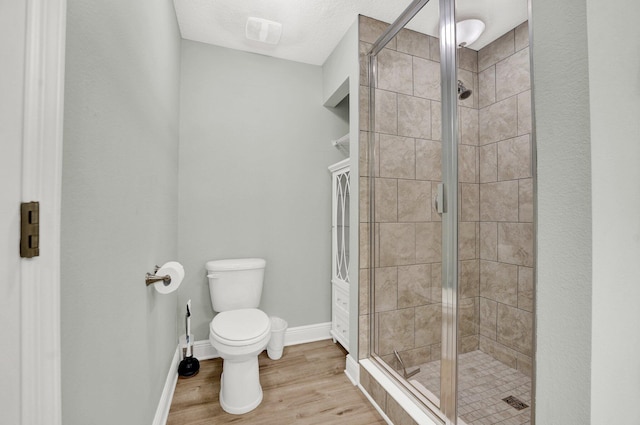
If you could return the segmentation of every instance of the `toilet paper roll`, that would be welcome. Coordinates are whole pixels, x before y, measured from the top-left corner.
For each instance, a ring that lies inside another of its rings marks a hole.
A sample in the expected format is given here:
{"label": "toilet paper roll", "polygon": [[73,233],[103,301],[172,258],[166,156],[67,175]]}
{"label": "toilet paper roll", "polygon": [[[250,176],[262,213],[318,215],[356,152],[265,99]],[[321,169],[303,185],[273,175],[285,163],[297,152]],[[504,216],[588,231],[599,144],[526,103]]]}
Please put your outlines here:
{"label": "toilet paper roll", "polygon": [[180,274],[180,279],[184,279],[185,274],[184,267],[179,262],[175,261],[171,261],[164,264],[163,267],[172,267],[176,269]]}
{"label": "toilet paper roll", "polygon": [[154,283],[154,286],[157,291],[162,294],[168,294],[175,291],[180,285],[184,277],[184,269],[180,263],[174,262],[164,264],[156,273],[156,276],[164,276],[168,275],[171,277],[171,281],[168,285],[163,281],[161,281]]}

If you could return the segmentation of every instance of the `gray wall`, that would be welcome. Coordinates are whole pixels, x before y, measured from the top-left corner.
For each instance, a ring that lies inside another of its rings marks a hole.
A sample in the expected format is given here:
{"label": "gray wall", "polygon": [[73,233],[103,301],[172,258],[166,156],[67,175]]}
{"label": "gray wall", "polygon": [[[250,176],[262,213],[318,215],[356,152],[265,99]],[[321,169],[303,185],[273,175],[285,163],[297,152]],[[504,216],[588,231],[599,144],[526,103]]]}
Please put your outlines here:
{"label": "gray wall", "polygon": [[330,175],[326,167],[344,157],[329,143],[348,132],[348,124],[342,112],[322,107],[322,68],[188,41],[182,41],[180,120],[179,235],[179,257],[186,270],[186,277],[179,291],[180,306],[191,298],[194,312],[192,328],[196,340],[208,339],[208,325],[213,316],[204,266],[207,260],[240,257],[263,257],[267,263],[261,307],[267,314],[283,317],[293,327],[330,321]]}
{"label": "gray wall", "polygon": [[640,114],[640,61],[637,53],[640,48],[640,30],[635,21],[640,12],[640,4],[622,0],[604,3],[593,0],[573,0],[564,2],[536,0],[533,4],[534,88],[539,168],[539,223],[537,316],[538,324],[536,424],[640,424],[640,412],[633,408],[640,396],[639,376],[640,338],[638,331],[640,287],[638,283],[640,250],[639,238],[640,198],[638,194],[640,148],[638,118]]}
{"label": "gray wall", "polygon": [[[323,97],[326,104],[331,104],[347,90],[349,94],[348,101],[349,115],[350,155],[350,175],[359,176],[359,94],[360,74],[358,28],[358,16],[353,23],[323,65]],[[349,227],[349,239],[350,243],[349,258],[350,291],[349,324],[350,333],[349,351],[353,359],[358,359],[358,344],[359,272],[359,227],[354,224],[359,222],[359,178],[350,178],[350,223],[355,223]]]}
{"label": "gray wall", "polygon": [[640,138],[640,26],[636,23],[640,13],[640,3],[620,0],[605,3],[589,0],[587,6],[590,101],[593,257],[592,322],[591,347],[591,423],[595,425],[608,423],[640,424],[640,410],[635,407],[640,399],[640,333],[637,328],[640,323],[640,260]]}
{"label": "gray wall", "polygon": [[587,55],[586,0],[575,0],[559,2],[551,0],[537,0],[533,2],[533,78],[538,164],[538,213],[537,280],[536,424],[590,424],[591,359],[592,243],[589,95],[589,73]]}
{"label": "gray wall", "polygon": [[62,333],[62,412],[64,425],[148,424],[152,421],[176,346],[177,294],[160,296],[153,288],[144,286],[144,274],[154,266],[177,257],[177,193],[180,37],[171,0],[117,1],[99,1],[69,0],[68,4],[62,197],[61,321]]}

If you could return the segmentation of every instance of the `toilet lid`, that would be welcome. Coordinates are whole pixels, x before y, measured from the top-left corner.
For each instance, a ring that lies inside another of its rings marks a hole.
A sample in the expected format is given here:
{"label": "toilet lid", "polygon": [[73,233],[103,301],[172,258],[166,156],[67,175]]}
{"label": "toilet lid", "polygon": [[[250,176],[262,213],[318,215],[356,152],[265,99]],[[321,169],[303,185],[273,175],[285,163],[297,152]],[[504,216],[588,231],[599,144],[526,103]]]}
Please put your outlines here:
{"label": "toilet lid", "polygon": [[215,316],[210,325],[211,332],[221,339],[236,342],[246,342],[260,337],[270,330],[270,319],[264,312],[258,309],[238,309],[219,313]]}

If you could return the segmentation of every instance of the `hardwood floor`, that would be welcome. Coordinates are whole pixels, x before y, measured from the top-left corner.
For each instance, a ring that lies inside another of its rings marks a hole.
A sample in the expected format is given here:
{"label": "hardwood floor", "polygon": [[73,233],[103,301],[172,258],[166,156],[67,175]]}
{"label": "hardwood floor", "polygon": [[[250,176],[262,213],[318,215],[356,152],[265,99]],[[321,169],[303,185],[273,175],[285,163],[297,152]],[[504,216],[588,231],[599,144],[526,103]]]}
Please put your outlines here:
{"label": "hardwood floor", "polygon": [[222,410],[218,400],[223,360],[217,359],[202,361],[199,374],[192,378],[178,380],[168,419],[167,425],[240,424],[281,425],[291,424],[302,425],[373,425],[386,423],[357,387],[353,386],[344,373],[346,353],[329,339],[312,343],[286,347],[282,359],[274,361],[268,358],[265,351],[259,356],[260,378],[264,394],[262,403],[255,410],[243,415],[231,415]]}

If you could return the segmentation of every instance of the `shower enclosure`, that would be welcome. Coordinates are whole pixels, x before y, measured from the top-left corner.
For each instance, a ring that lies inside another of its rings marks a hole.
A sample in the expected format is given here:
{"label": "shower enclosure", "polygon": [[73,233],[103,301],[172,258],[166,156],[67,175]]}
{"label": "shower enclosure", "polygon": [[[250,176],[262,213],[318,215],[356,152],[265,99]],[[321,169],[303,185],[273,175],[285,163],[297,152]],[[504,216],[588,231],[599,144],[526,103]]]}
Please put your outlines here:
{"label": "shower enclosure", "polygon": [[362,16],[360,23],[361,79],[360,98],[361,117],[360,184],[361,233],[360,282],[360,358],[371,358],[439,422],[454,424],[532,424],[533,329],[534,325],[534,143],[532,132],[529,37],[526,0],[510,28],[478,47],[460,47],[456,39],[456,16],[471,12],[456,9],[455,0],[417,0],[391,25]]}

